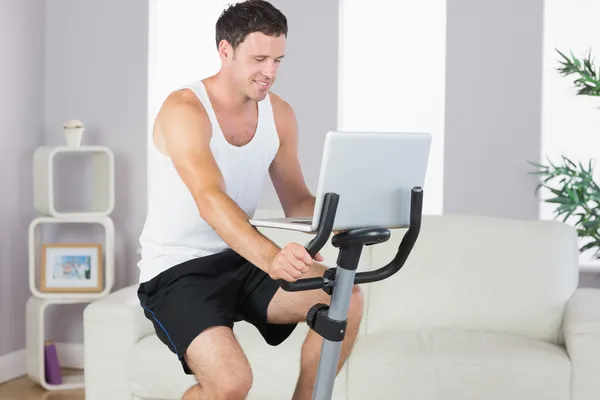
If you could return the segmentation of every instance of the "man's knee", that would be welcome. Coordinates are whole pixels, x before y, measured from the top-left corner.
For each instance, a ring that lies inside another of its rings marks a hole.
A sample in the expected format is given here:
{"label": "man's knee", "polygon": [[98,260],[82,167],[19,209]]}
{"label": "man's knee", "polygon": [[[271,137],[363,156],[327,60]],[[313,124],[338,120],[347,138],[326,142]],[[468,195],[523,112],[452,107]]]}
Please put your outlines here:
{"label": "man's knee", "polygon": [[206,330],[192,341],[185,354],[185,361],[196,376],[203,391],[207,393],[211,399],[235,400],[246,398],[253,382],[252,371],[248,361],[231,330],[225,327],[215,327]]}
{"label": "man's knee", "polygon": [[214,376],[210,378],[206,377],[197,377],[202,388],[209,394],[211,399],[220,400],[243,400],[247,398],[253,383],[253,375],[250,366],[243,366],[231,367],[223,369],[220,368],[220,372],[219,376]]}
{"label": "man's knee", "polygon": [[246,370],[240,371],[232,371],[232,376],[225,379],[222,386],[213,398],[221,400],[243,400],[247,398],[253,382],[253,377],[250,368]]}

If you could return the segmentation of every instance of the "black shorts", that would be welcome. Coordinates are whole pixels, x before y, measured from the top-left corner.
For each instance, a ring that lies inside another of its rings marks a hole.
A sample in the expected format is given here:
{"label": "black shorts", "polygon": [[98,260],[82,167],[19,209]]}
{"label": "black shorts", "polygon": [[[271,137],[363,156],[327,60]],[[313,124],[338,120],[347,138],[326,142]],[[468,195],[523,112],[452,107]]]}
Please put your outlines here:
{"label": "black shorts", "polygon": [[207,328],[218,326],[233,328],[234,322],[243,320],[252,324],[257,328],[268,344],[277,346],[290,336],[297,324],[271,324],[267,322],[267,307],[280,285],[258,268],[233,251],[228,250],[221,253],[191,260],[175,266],[161,273],[152,279],[139,285],[138,296],[146,316],[153,324],[158,337],[179,359],[186,374],[193,374],[183,357],[190,343]]}

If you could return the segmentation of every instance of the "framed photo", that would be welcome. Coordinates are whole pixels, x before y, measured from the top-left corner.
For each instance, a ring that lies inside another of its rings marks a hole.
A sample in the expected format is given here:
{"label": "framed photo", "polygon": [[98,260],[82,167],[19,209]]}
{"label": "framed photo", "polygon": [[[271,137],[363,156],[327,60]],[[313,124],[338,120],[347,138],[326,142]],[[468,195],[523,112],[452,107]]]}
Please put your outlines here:
{"label": "framed photo", "polygon": [[103,281],[102,246],[99,244],[44,244],[42,247],[41,264],[41,280],[40,291],[45,292],[101,292],[103,288]]}

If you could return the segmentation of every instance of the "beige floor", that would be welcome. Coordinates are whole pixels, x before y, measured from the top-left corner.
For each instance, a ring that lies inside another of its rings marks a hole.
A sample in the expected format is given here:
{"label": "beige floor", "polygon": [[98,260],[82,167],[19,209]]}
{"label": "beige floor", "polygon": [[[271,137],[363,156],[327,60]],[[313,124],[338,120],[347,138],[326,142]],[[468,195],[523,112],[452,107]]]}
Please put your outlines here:
{"label": "beige floor", "polygon": [[[49,392],[27,377],[23,377],[1,384],[0,385],[0,400],[84,400],[84,390],[82,389],[67,391],[63,391]],[[64,374],[68,374],[67,370]]]}

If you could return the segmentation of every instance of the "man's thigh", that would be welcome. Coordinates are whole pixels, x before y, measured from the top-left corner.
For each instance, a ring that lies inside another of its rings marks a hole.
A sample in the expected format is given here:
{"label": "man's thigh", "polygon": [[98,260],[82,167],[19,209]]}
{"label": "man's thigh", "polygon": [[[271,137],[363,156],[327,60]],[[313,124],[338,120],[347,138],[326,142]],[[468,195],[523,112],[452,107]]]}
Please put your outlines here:
{"label": "man's thigh", "polygon": [[247,359],[232,331],[229,327],[217,326],[205,330],[196,337],[189,345],[184,356],[186,364],[196,376],[202,386],[209,390],[213,389],[217,390],[240,386],[251,386],[252,372]]}
{"label": "man's thigh", "polygon": [[[318,303],[329,304],[331,297],[321,289],[293,292],[289,292],[279,288],[270,303],[267,310],[267,318],[269,323],[278,324],[285,324],[301,322],[306,320],[307,314],[311,307]],[[318,263],[314,263],[309,272],[303,275],[301,279],[313,277],[322,277],[324,273],[328,268]]]}

